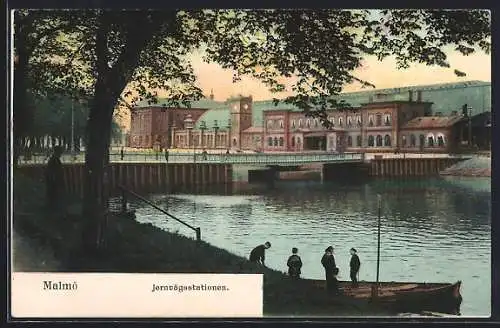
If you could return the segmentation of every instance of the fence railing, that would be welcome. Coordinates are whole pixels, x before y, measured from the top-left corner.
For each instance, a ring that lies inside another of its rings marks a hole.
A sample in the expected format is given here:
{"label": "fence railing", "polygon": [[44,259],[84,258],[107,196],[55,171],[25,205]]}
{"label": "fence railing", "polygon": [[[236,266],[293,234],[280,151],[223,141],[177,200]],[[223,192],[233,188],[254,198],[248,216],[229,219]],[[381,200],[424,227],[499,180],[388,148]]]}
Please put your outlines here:
{"label": "fence railing", "polygon": [[[158,162],[181,163],[212,163],[235,164],[283,164],[327,162],[363,161],[364,157],[363,153],[258,153],[233,153],[229,154],[195,153],[171,153],[167,156],[163,153],[153,154],[149,153],[145,154],[137,153],[113,153],[109,155],[110,157],[110,162]],[[40,164],[47,163],[48,159],[47,155],[33,155],[29,158],[21,158],[20,164]],[[63,154],[60,160],[64,163],[83,163],[85,158],[83,153],[78,154]]]}
{"label": "fence railing", "polygon": [[196,232],[196,240],[201,241],[201,227],[195,227],[179,219],[166,211],[147,199],[130,190],[129,190],[122,186],[118,186],[122,193],[121,204],[122,204],[121,209],[122,213],[126,213],[127,211],[128,198],[127,195],[130,195],[138,199],[159,211],[171,218],[177,221],[191,229]]}

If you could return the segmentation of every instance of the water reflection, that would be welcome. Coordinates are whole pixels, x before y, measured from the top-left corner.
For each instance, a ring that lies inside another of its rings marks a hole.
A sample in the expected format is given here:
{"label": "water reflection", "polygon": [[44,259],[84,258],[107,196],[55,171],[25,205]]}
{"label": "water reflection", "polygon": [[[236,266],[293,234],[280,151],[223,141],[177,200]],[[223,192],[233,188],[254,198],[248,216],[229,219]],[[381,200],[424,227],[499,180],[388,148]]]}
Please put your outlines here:
{"label": "water reflection", "polygon": [[[377,221],[377,194],[381,194],[383,199],[381,266],[381,280],[451,282],[462,280],[464,301],[461,312],[466,315],[488,315],[490,310],[490,237],[491,195],[487,188],[473,189],[438,179],[409,179],[405,180],[377,180],[364,184],[353,185],[334,183],[325,184],[308,182],[279,182],[273,190],[265,189],[251,195],[201,195],[182,194],[156,197],[157,201],[168,207],[172,214],[202,227],[202,234],[207,241],[246,257],[255,245],[270,239],[273,245],[266,258],[268,265],[284,272],[286,268],[285,262],[293,246],[298,247],[304,264],[303,275],[308,278],[323,278],[322,268],[319,261],[325,246],[332,244],[336,250],[337,263],[340,267],[342,279],[348,279],[349,248],[357,247],[362,263],[360,274],[361,280],[374,280],[376,271]],[[166,229],[174,229],[191,237],[193,232],[158,218],[157,212],[136,203],[138,220],[155,224]]]}

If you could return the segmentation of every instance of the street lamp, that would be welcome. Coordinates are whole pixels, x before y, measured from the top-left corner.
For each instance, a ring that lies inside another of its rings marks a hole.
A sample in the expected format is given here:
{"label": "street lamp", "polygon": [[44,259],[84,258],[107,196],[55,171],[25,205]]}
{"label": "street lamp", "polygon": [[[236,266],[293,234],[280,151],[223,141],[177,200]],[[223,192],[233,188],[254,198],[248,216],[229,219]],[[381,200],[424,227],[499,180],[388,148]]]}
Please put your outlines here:
{"label": "street lamp", "polygon": [[218,121],[216,120],[214,120],[214,127],[213,125],[214,131],[214,147],[216,150],[217,146],[217,139],[219,127],[218,125]]}
{"label": "street lamp", "polygon": [[228,119],[227,125],[228,135],[228,144],[227,146],[229,150],[231,147],[231,126],[232,124],[231,119]]}

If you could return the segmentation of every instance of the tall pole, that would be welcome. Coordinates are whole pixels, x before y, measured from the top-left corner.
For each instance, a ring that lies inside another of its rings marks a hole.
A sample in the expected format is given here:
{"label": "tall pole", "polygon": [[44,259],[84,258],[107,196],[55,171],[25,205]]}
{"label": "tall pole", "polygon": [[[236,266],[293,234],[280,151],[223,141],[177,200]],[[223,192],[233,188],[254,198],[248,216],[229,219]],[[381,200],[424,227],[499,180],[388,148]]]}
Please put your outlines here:
{"label": "tall pole", "polygon": [[381,194],[377,195],[378,201],[378,225],[377,244],[377,270],[376,275],[377,295],[378,297],[379,276],[380,262],[380,244],[381,224],[381,201],[382,203]]}
{"label": "tall pole", "polygon": [[74,138],[74,102],[72,97],[71,99],[71,145],[71,152],[73,155],[75,151]]}

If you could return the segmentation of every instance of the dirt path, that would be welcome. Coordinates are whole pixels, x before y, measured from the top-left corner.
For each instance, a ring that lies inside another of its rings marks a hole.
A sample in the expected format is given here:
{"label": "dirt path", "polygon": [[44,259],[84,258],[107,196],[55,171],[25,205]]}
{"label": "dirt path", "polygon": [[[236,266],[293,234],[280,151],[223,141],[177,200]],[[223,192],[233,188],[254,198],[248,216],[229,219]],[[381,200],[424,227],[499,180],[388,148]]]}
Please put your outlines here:
{"label": "dirt path", "polygon": [[56,259],[52,251],[45,246],[41,245],[36,241],[25,236],[14,230],[12,236],[12,257],[13,271],[36,272],[42,272],[61,271],[58,270],[61,266],[60,262]]}

